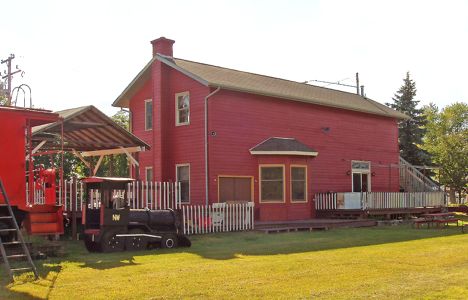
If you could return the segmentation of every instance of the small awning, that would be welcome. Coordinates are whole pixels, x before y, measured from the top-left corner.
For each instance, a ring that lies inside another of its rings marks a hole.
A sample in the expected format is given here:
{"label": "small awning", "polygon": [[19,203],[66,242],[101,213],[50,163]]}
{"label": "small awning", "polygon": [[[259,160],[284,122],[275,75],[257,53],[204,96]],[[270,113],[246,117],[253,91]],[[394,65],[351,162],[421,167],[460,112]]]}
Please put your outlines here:
{"label": "small awning", "polygon": [[314,157],[318,155],[317,151],[302,143],[298,141],[294,138],[271,137],[250,149],[250,153],[253,155],[287,155],[308,156],[312,156]]}

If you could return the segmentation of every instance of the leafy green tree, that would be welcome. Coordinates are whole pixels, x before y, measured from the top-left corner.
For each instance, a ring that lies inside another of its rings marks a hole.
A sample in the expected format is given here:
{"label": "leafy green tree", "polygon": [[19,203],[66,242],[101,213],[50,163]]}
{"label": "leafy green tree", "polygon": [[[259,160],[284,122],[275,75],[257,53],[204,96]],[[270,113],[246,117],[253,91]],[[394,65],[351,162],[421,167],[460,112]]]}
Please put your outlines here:
{"label": "leafy green tree", "polygon": [[[99,169],[97,173],[98,176],[129,177],[129,163],[126,154],[120,154],[118,155],[109,155],[104,158]],[[122,110],[112,116],[113,121],[125,129],[129,130],[129,113]],[[97,163],[98,158],[94,158],[94,164]]]}
{"label": "leafy green tree", "polygon": [[458,192],[461,200],[468,187],[468,104],[464,103],[455,103],[446,107],[440,111],[434,104],[425,107],[425,114],[427,117],[426,133],[423,146],[432,156],[434,161],[440,168],[440,182],[450,188],[452,201],[453,202],[454,191]]}
{"label": "leafy green tree", "polygon": [[408,71],[403,81],[403,84],[393,97],[393,103],[386,103],[386,105],[409,116],[410,118],[399,122],[399,137],[400,155],[409,162],[414,165],[429,165],[431,161],[430,157],[426,151],[420,147],[425,133],[425,125],[426,121],[422,109],[417,108],[419,101],[414,99],[417,91],[415,82],[410,78],[410,74]]}
{"label": "leafy green tree", "polygon": [[0,105],[5,105],[7,101],[7,92],[4,87],[4,83],[0,81]]}

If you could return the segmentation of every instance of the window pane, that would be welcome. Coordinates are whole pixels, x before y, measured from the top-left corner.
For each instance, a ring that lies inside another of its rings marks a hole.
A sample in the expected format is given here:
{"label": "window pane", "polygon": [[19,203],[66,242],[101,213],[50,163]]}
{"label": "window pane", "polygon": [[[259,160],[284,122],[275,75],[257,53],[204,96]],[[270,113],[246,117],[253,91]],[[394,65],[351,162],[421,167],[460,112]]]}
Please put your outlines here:
{"label": "window pane", "polygon": [[362,174],[362,192],[368,192],[368,174]]}
{"label": "window pane", "polygon": [[305,180],[305,172],[306,168],[304,167],[292,167],[291,170],[291,174],[292,180]]}
{"label": "window pane", "polygon": [[188,108],[189,106],[189,95],[180,95],[182,96],[178,96],[178,109]]}
{"label": "window pane", "polygon": [[146,102],[145,103],[145,129],[151,129],[152,127],[152,119],[153,121],[152,112],[153,112],[152,107],[152,101],[148,101]]}
{"label": "window pane", "polygon": [[275,201],[282,202],[283,200],[283,185],[282,181],[262,181],[261,190],[262,196],[262,200],[265,201]]}
{"label": "window pane", "polygon": [[369,170],[370,168],[369,162],[353,161],[352,164],[352,169],[359,170]]}
{"label": "window pane", "polygon": [[190,177],[189,170],[190,170],[189,166],[177,166],[177,179],[180,183],[181,202],[185,202],[185,203],[190,201]]}
{"label": "window pane", "polygon": [[283,168],[281,167],[262,167],[261,170],[261,179],[264,180],[282,180],[283,176]]}
{"label": "window pane", "polygon": [[189,113],[189,111],[187,110],[179,110],[179,118],[178,123],[188,123]]}
{"label": "window pane", "polygon": [[181,181],[180,186],[181,202],[182,202],[186,203],[190,201],[189,196],[190,187],[189,186],[189,182],[187,181]]}
{"label": "window pane", "polygon": [[153,181],[153,175],[152,168],[147,168],[146,171],[146,175],[145,177],[147,181]]}
{"label": "window pane", "polygon": [[360,192],[362,191],[361,186],[361,174],[359,173],[353,173],[353,192]]}
{"label": "window pane", "polygon": [[185,181],[189,180],[189,166],[178,166],[177,169],[177,176],[178,176],[177,180],[180,181]]}
{"label": "window pane", "polygon": [[299,201],[303,201],[307,200],[305,198],[306,195],[305,190],[305,182],[303,181],[293,181],[292,184],[292,200]]}

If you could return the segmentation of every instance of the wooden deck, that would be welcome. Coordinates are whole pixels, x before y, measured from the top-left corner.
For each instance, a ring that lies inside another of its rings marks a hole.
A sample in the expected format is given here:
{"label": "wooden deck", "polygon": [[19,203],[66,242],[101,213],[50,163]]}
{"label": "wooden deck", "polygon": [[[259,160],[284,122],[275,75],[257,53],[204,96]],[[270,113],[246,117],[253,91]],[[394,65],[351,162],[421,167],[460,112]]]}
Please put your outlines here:
{"label": "wooden deck", "polygon": [[349,227],[372,227],[377,225],[376,221],[372,220],[333,219],[332,219],[312,219],[308,220],[288,221],[266,222],[255,222],[255,230],[260,232],[267,233],[293,232],[298,231],[310,231],[327,230],[332,228]]}
{"label": "wooden deck", "polygon": [[322,210],[318,210],[316,213],[318,218],[347,219],[351,218],[356,219],[366,219],[370,217],[383,217],[386,219],[390,219],[398,217],[404,217],[419,216],[423,214],[433,213],[437,213],[442,211],[443,207],[419,207],[417,208],[402,208],[380,209],[369,209],[365,210],[355,209],[342,209]]}

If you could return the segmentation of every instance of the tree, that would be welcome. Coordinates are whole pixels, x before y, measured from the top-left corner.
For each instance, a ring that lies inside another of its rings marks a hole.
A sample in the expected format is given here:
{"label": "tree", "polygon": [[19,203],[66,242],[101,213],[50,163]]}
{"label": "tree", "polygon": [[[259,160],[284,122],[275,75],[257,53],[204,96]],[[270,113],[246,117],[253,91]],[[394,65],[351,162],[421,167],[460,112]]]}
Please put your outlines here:
{"label": "tree", "polygon": [[394,103],[386,103],[386,105],[409,116],[410,119],[399,121],[399,137],[400,155],[409,162],[414,165],[429,165],[431,161],[430,157],[426,151],[420,147],[425,131],[425,125],[426,121],[422,109],[417,108],[419,101],[414,99],[417,91],[415,82],[410,77],[410,73],[407,71],[403,84],[393,97]]}
{"label": "tree", "polygon": [[[103,160],[101,165],[97,173],[98,176],[104,176],[129,177],[129,165],[127,157],[125,154],[117,154],[119,155],[106,156]],[[111,117],[115,123],[127,130],[129,129],[129,113],[122,110],[119,111]],[[95,158],[94,164],[97,162],[97,158]]]}
{"label": "tree", "polygon": [[432,155],[434,163],[440,166],[440,182],[450,188],[452,201],[453,202],[454,191],[458,192],[461,200],[463,193],[467,191],[468,183],[468,104],[464,103],[455,103],[446,107],[439,112],[439,109],[433,104],[426,106],[424,110],[427,118],[427,123],[426,128],[427,132],[424,141],[423,147]]}
{"label": "tree", "polygon": [[0,83],[0,106],[3,105],[5,105],[8,99],[7,96],[7,92],[5,88],[4,89],[4,84],[1,80]]}

